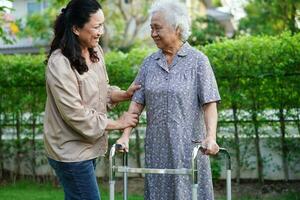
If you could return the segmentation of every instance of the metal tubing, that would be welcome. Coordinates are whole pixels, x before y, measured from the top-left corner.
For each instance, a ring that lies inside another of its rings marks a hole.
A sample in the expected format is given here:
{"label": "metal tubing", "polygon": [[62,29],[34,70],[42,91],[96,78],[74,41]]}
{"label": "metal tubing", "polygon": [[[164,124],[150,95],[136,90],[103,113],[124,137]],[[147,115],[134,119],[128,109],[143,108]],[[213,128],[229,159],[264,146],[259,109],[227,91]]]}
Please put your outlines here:
{"label": "metal tubing", "polygon": [[115,164],[115,158],[114,160],[115,152],[115,145],[113,145],[110,151],[109,158],[109,189],[110,187],[109,198],[110,200],[114,200],[115,183],[115,173],[113,169],[113,167]]}
{"label": "metal tubing", "polygon": [[197,200],[197,196],[198,182],[198,167],[197,156],[199,152],[199,151],[201,148],[201,144],[197,144],[199,145],[196,145],[196,147],[194,147],[192,155],[192,183],[193,181],[192,186],[192,200]]}
{"label": "metal tubing", "polygon": [[232,196],[231,195],[231,160],[229,152],[224,148],[220,148],[220,153],[224,153],[226,158],[226,166],[227,170],[226,179],[226,188],[227,200],[231,200]]}
{"label": "metal tubing", "polygon": [[124,192],[123,197],[124,200],[127,200],[128,198],[128,175],[127,171],[128,165],[128,154],[129,153],[125,152],[123,154],[123,166],[125,169],[123,175],[124,182],[123,185]]}
{"label": "metal tubing", "polygon": [[192,200],[197,200],[197,194],[198,184],[193,184],[192,187]]}
{"label": "metal tubing", "polygon": [[[184,168],[180,169],[163,169],[141,168],[128,168],[128,153],[126,152],[123,153],[123,166],[119,167],[115,166],[115,158],[114,158],[116,150],[120,148],[120,144],[118,147],[114,144],[111,149],[109,157],[109,168],[110,166],[109,172],[110,196],[109,200],[114,200],[115,184],[115,172],[119,172],[123,173],[124,183],[124,193],[123,200],[128,200],[128,173],[152,174],[167,174],[188,175],[192,175],[192,200],[197,200],[198,178],[198,171],[197,158],[199,151],[202,147],[201,144],[197,144],[194,148],[192,154],[192,169],[188,169]],[[227,200],[231,200],[231,162],[230,155],[226,149],[220,147],[220,153],[224,153],[226,157],[226,167],[227,169],[226,184]]]}
{"label": "metal tubing", "polygon": [[226,184],[226,188],[227,200],[231,200],[231,170],[227,170]]}
{"label": "metal tubing", "polygon": [[116,166],[112,168],[114,168],[115,172],[125,173],[130,173],[147,174],[169,174],[184,175],[188,175],[192,174],[192,171],[193,170],[184,168],[180,169],[166,169],[148,168],[131,168],[121,166],[117,167]]}
{"label": "metal tubing", "polygon": [[114,200],[114,196],[115,190],[114,191],[115,187],[115,181],[109,181],[109,200]]}

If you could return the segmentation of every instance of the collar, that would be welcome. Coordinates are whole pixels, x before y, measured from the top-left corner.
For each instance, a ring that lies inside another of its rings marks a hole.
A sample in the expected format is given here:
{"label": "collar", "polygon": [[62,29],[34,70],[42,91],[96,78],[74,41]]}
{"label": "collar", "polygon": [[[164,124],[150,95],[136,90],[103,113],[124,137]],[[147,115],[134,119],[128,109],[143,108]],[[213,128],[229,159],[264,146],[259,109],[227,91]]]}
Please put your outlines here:
{"label": "collar", "polygon": [[[180,48],[178,52],[176,54],[181,57],[185,57],[188,53],[189,47],[190,49],[190,44],[187,42],[185,42]],[[163,53],[161,49],[158,49],[160,50],[153,54],[154,59],[159,60],[157,59],[162,59],[163,57]]]}

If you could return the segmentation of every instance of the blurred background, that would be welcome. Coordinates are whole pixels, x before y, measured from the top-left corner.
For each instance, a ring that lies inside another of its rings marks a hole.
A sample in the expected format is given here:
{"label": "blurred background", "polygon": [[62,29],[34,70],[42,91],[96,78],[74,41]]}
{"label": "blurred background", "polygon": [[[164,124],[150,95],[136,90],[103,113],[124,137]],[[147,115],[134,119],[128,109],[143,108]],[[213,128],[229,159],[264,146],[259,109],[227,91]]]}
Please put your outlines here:
{"label": "blurred background", "polygon": [[[193,46],[204,52],[209,58],[216,75],[222,100],[219,107],[218,143],[229,150],[233,161],[232,174],[234,199],[300,199],[300,32],[300,0],[183,0],[189,10],[192,34],[188,41]],[[54,20],[68,0],[0,0],[0,166],[0,199],[63,199],[63,194],[44,154],[42,138],[44,107],[46,98],[44,72],[46,67],[44,62],[53,35],[52,28]],[[148,10],[153,2],[152,0],[101,0],[106,19],[105,32],[100,44],[105,51],[106,64],[111,84],[126,89],[134,79],[144,58],[156,50],[150,34]],[[132,134],[129,165],[143,168],[143,142],[146,123],[144,114],[139,125]],[[220,156],[211,157],[216,199],[225,199],[225,159]],[[107,194],[108,160],[107,156],[99,159],[97,170],[103,199],[108,199]],[[132,175],[129,186],[130,200],[143,199],[143,176]],[[128,103],[123,103],[109,113],[110,117],[116,117],[128,108]],[[121,135],[117,131],[110,134],[110,146]]]}

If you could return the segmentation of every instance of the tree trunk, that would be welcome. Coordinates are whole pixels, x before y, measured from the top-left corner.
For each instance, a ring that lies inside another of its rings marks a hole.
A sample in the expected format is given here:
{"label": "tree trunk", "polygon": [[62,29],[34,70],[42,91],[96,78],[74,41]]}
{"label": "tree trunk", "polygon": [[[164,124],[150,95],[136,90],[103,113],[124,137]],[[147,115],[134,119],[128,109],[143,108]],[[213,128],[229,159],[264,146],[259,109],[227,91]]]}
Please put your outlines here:
{"label": "tree trunk", "polygon": [[294,34],[297,32],[296,22],[297,24],[296,19],[296,13],[297,11],[295,3],[291,3],[291,13],[290,18],[288,22],[289,27],[289,31],[290,29],[293,35]]}
{"label": "tree trunk", "polygon": [[3,162],[3,144],[2,137],[3,133],[2,126],[2,122],[1,113],[0,115],[0,119],[1,117],[0,122],[0,180],[4,179],[3,178],[4,163]]}
{"label": "tree trunk", "polygon": [[252,118],[254,124],[255,138],[255,146],[256,150],[257,162],[258,178],[259,182],[263,184],[264,183],[263,170],[263,162],[260,147],[259,129],[259,125],[258,125],[256,109],[253,109]]}
{"label": "tree trunk", "polygon": [[21,166],[21,116],[20,111],[16,111],[16,137],[17,135],[16,144],[16,163],[16,168],[15,172],[14,181],[19,178],[20,174]]}
{"label": "tree trunk", "polygon": [[32,123],[32,139],[31,144],[33,149],[32,150],[31,160],[32,170],[34,180],[36,180],[36,144],[35,140],[36,132],[36,120],[35,113],[31,114],[33,115],[32,118],[33,116]]}
{"label": "tree trunk", "polygon": [[237,162],[236,169],[236,181],[238,185],[238,189],[239,188],[240,182],[240,170],[241,166],[240,155],[240,142],[238,130],[238,123],[237,110],[237,106],[234,104],[232,104],[233,115],[234,119],[234,130],[235,144],[236,158]]}
{"label": "tree trunk", "polygon": [[281,107],[279,110],[280,127],[281,133],[281,137],[282,155],[282,164],[284,172],[284,177],[285,181],[288,181],[289,179],[288,160],[287,158],[288,156],[288,149],[286,141],[285,121],[284,112],[283,108]]}
{"label": "tree trunk", "polygon": [[298,107],[297,110],[297,114],[296,112],[297,117],[296,118],[296,122],[298,130],[298,134],[300,135],[300,110]]}

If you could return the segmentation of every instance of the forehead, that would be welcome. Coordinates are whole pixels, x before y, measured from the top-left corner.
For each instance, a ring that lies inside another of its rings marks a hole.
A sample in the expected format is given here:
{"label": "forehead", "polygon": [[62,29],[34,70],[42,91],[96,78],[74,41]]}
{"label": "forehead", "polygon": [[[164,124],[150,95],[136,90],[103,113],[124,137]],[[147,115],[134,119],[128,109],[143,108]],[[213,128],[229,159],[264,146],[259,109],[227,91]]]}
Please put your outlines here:
{"label": "forehead", "polygon": [[104,22],[105,18],[102,10],[100,9],[95,13],[91,14],[88,22],[86,23],[89,24],[93,25],[98,24],[102,24]]}
{"label": "forehead", "polygon": [[165,17],[165,15],[161,12],[157,12],[153,13],[153,14],[151,18],[151,25],[166,25],[167,23]]}

